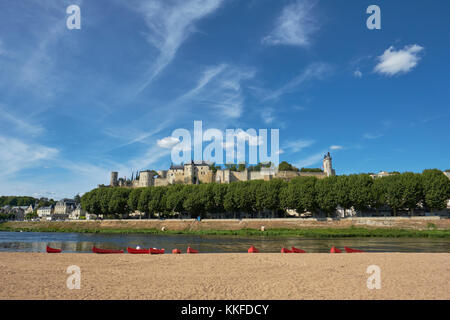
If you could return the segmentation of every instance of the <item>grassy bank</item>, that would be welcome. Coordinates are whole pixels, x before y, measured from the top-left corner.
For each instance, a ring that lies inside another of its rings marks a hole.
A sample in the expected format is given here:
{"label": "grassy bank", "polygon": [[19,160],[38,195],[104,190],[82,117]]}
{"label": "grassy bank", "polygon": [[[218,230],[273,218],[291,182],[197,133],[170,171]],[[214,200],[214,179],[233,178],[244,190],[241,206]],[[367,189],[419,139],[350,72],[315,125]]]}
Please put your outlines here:
{"label": "grassy bank", "polygon": [[0,224],[0,231],[47,232],[62,232],[120,234],[134,234],[175,235],[208,235],[251,236],[284,237],[332,238],[353,237],[379,237],[396,238],[400,237],[421,238],[450,238],[450,230],[416,230],[388,228],[364,228],[360,227],[338,228],[312,228],[290,229],[281,228],[279,229],[269,229],[263,232],[256,229],[222,230],[168,230],[164,231],[153,228],[142,229],[136,228],[121,229],[105,228],[81,228],[59,227],[23,227],[17,228],[9,226],[5,224]]}

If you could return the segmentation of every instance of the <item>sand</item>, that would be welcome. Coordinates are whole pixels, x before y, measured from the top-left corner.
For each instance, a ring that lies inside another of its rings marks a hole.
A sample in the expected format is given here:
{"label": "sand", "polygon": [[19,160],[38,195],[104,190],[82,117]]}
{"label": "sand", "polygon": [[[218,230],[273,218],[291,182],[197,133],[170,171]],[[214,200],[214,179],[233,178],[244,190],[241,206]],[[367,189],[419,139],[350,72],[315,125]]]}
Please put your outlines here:
{"label": "sand", "polygon": [[[340,254],[252,254],[242,253],[183,255],[132,255],[128,254],[110,255],[100,255],[85,253],[74,254],[70,253],[55,254],[37,253],[10,253],[2,252],[0,256],[0,299],[251,299],[436,299],[450,299],[450,253],[384,253]],[[81,289],[68,290],[65,282],[69,276],[65,271],[69,265],[78,265],[81,271]],[[366,268],[371,265],[378,265],[381,271],[381,289],[368,289]]]}

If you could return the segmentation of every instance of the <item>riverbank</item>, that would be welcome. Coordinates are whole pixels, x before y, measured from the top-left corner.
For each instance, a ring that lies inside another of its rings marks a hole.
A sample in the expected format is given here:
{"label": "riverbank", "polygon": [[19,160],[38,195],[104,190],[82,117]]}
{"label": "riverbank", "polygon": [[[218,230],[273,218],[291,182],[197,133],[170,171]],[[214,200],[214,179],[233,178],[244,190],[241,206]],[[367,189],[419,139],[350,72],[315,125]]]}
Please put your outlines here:
{"label": "riverbank", "polygon": [[409,218],[395,217],[384,217],[380,218],[350,218],[337,220],[333,219],[261,219],[223,220],[215,219],[198,221],[193,219],[185,220],[111,220],[51,222],[47,221],[35,222],[8,222],[0,224],[0,231],[49,232],[100,233],[119,234],[171,234],[204,235],[271,236],[303,237],[316,238],[367,237],[421,237],[450,238],[450,219],[441,219],[437,217],[413,217]]}
{"label": "riverbank", "polygon": [[[165,255],[158,256],[125,254],[119,255],[20,253],[10,253],[0,252],[0,281],[2,285],[0,292],[0,299],[223,299],[227,300],[240,299],[413,299],[450,299],[450,253],[384,253],[350,254],[231,254]],[[68,275],[65,270],[72,265],[79,266],[81,271],[81,289],[68,290],[66,284]],[[378,265],[381,271],[381,289],[368,289],[366,283],[369,276],[365,271],[369,265]]]}

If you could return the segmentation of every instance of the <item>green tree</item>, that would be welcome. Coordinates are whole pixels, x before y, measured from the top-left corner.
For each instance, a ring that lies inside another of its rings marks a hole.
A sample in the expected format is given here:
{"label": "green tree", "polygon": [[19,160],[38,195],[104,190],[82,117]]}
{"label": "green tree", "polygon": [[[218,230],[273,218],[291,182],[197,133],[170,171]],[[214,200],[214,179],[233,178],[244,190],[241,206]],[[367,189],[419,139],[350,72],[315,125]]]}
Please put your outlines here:
{"label": "green tree", "polygon": [[280,171],[299,171],[299,170],[287,162],[285,161],[283,161],[279,164],[278,169]]}
{"label": "green tree", "polygon": [[404,196],[405,192],[405,186],[403,182],[403,179],[401,175],[392,175],[384,177],[380,179],[385,179],[386,185],[385,184],[386,190],[385,196],[386,198],[386,203],[393,211],[393,215],[396,216],[399,209],[403,208],[405,204]]}
{"label": "green tree", "polygon": [[438,169],[429,169],[423,171],[422,176],[422,180],[424,191],[424,203],[431,211],[436,210],[441,210],[446,208],[448,199],[450,199],[450,179],[446,176]]}
{"label": "green tree", "polygon": [[328,217],[334,213],[335,213],[339,201],[339,197],[336,191],[336,186],[337,178],[336,176],[332,176],[317,180],[316,184],[317,204],[319,209],[326,213]]}
{"label": "green tree", "polygon": [[108,212],[116,217],[118,216],[121,217],[130,213],[130,209],[128,205],[128,200],[130,193],[131,190],[127,188],[113,188],[110,192],[111,194],[109,200]]}
{"label": "green tree", "polygon": [[424,195],[422,181],[422,176],[419,174],[409,172],[405,172],[407,173],[400,174],[401,180],[403,187],[403,192],[404,206],[409,209],[411,215],[414,215],[414,210],[420,202],[424,200]]}
{"label": "green tree", "polygon": [[146,218],[149,218],[150,213],[149,208],[149,204],[151,200],[152,194],[152,188],[154,187],[145,187],[147,188],[143,188],[140,194],[138,202],[138,210],[144,214]]}
{"label": "green tree", "polygon": [[348,179],[349,179],[349,196],[350,202],[354,209],[358,211],[365,211],[369,209],[374,202],[373,199],[373,193],[372,189],[374,181],[370,175],[366,174],[360,174],[358,175],[350,175]]}
{"label": "green tree", "polygon": [[370,207],[375,209],[378,215],[380,208],[381,208],[387,204],[387,185],[388,181],[384,178],[386,177],[382,177],[380,178],[375,178],[372,185],[370,189],[370,197],[369,195],[370,203]]}
{"label": "green tree", "polygon": [[130,212],[134,212],[138,210],[139,199],[143,188],[134,188],[136,189],[132,189],[128,197],[127,202],[128,207],[130,211]]}
{"label": "green tree", "polygon": [[157,214],[158,213],[160,214],[165,212],[166,210],[166,204],[164,196],[166,191],[166,187],[151,187],[151,195],[150,200],[148,203],[148,212],[153,215]]}
{"label": "green tree", "polygon": [[177,213],[181,214],[184,211],[183,204],[186,198],[186,191],[187,189],[185,185],[180,184],[176,184],[176,185],[171,186],[167,189],[165,197],[166,201],[166,205],[167,211],[171,212],[172,213]]}

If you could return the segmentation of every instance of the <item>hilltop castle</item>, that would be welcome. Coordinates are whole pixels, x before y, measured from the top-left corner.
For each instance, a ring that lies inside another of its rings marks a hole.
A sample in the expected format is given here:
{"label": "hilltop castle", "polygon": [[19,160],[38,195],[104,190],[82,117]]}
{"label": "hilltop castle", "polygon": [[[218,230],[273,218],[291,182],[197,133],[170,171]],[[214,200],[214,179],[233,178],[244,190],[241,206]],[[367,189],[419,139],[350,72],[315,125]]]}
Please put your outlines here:
{"label": "hilltop castle", "polygon": [[298,176],[314,176],[318,178],[322,178],[335,175],[335,171],[332,167],[332,159],[329,152],[323,157],[323,172],[317,172],[279,171],[274,171],[267,168],[262,168],[261,171],[251,171],[247,169],[240,171],[233,171],[229,169],[220,169],[214,170],[211,165],[205,162],[192,162],[181,165],[173,165],[167,170],[155,171],[147,170],[138,172],[131,179],[123,178],[118,178],[118,172],[111,172],[110,186],[130,187],[133,188],[153,186],[164,186],[172,184],[189,184],[210,183],[214,182],[219,183],[229,183],[234,181],[267,180],[278,178],[289,180]]}

